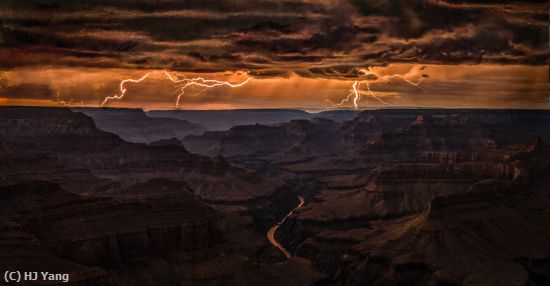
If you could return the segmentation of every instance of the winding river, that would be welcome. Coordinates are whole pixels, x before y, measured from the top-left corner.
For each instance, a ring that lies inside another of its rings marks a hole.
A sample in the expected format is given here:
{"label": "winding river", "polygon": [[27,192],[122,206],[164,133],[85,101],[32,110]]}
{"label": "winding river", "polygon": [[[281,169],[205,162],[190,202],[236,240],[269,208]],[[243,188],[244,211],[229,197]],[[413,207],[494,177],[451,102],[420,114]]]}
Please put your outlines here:
{"label": "winding river", "polygon": [[289,217],[293,214],[293,212],[303,206],[304,202],[304,198],[300,196],[298,196],[299,201],[299,205],[288,213],[283,219],[272,227],[271,227],[267,233],[267,237],[271,244],[273,245],[281,251],[287,258],[291,257],[291,254],[276,240],[275,235],[276,232],[279,228],[286,220]]}

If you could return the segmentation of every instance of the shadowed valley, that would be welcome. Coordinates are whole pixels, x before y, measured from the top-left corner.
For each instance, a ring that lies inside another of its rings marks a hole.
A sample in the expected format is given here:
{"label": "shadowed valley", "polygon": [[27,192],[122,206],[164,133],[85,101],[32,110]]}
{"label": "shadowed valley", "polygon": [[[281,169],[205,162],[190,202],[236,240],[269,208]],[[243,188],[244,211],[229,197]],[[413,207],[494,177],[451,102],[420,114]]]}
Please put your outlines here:
{"label": "shadowed valley", "polygon": [[296,119],[232,126],[226,131],[204,131],[205,122],[149,117],[137,110],[112,109],[72,110],[61,108],[3,107],[0,112],[0,176],[1,234],[0,263],[30,270],[69,271],[73,285],[267,285],[543,285],[549,281],[550,236],[548,232],[550,201],[547,174],[550,169],[550,112],[531,110],[445,110],[425,109],[364,111],[351,118],[334,121],[336,111]]}

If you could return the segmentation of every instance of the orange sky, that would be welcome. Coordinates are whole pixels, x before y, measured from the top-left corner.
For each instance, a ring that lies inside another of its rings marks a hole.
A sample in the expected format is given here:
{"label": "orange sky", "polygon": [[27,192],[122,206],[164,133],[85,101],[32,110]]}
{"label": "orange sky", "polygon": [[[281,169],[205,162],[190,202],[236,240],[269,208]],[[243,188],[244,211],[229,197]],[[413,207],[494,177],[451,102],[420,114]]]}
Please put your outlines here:
{"label": "orange sky", "polygon": [[[360,86],[361,99],[357,102],[360,108],[380,108],[413,106],[418,107],[475,107],[498,108],[548,108],[548,66],[496,65],[431,65],[393,64],[386,67],[373,68],[369,73],[379,76],[398,74],[413,82],[422,81],[418,88],[398,78],[391,80],[369,80],[371,91],[388,104],[383,104],[369,95],[364,84]],[[109,102],[106,106],[117,107],[128,107],[148,109],[171,109],[175,107],[175,100],[180,91],[176,85],[163,77],[163,71],[83,68],[20,68],[0,72],[0,79],[4,90],[19,86],[28,86],[25,92],[0,98],[0,105],[29,105],[62,106],[68,103],[73,106],[97,106],[107,96],[118,94],[120,81],[127,78],[137,79],[149,72],[153,73],[149,78],[139,83],[129,83],[125,85],[127,92],[124,98]],[[253,78],[248,84],[238,88],[217,87],[205,90],[204,88],[188,88],[181,99],[181,108],[190,109],[269,108],[296,107],[314,109],[335,108],[330,102],[338,103],[350,93],[354,81],[319,78],[305,78],[293,74],[286,78]],[[243,72],[229,72],[227,73],[195,74],[185,74],[189,77],[202,76],[208,79],[222,80],[234,83],[243,82],[248,76]],[[48,88],[51,95],[37,98],[33,87]],[[353,108],[353,102],[347,101],[340,107]]]}

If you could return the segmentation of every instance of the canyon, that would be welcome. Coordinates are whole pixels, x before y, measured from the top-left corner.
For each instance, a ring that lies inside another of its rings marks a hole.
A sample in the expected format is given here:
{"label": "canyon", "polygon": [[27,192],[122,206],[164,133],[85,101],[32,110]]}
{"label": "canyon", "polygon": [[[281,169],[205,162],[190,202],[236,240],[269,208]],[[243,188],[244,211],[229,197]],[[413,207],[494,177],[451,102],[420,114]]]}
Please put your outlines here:
{"label": "canyon", "polygon": [[72,285],[231,285],[547,285],[550,281],[550,214],[550,182],[546,175],[550,170],[550,112],[543,110],[419,109],[366,110],[361,112],[331,111],[320,114],[291,111],[237,110],[211,113],[196,111],[158,111],[16,107],[0,107],[0,227],[0,266],[16,265],[29,271],[70,272]]}

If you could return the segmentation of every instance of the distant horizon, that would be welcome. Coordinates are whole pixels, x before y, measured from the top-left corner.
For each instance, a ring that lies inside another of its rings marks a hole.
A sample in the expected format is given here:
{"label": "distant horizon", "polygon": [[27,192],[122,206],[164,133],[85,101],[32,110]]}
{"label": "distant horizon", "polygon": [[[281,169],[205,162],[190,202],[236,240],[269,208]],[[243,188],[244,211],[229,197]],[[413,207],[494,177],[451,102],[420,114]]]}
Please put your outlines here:
{"label": "distant horizon", "polygon": [[145,112],[156,111],[206,111],[204,112],[213,111],[255,111],[253,110],[262,111],[301,111],[309,113],[317,113],[331,111],[344,111],[357,112],[377,110],[495,110],[510,111],[519,110],[517,111],[525,110],[550,111],[550,108],[500,108],[478,107],[422,107],[402,106],[371,108],[358,108],[360,109],[346,108],[318,109],[295,107],[267,108],[255,108],[211,109],[187,109],[183,108],[177,109],[146,109],[138,107],[110,107],[88,106],[55,106],[33,105],[0,105],[0,107],[25,107],[48,108],[84,109],[118,110],[141,110]]}

